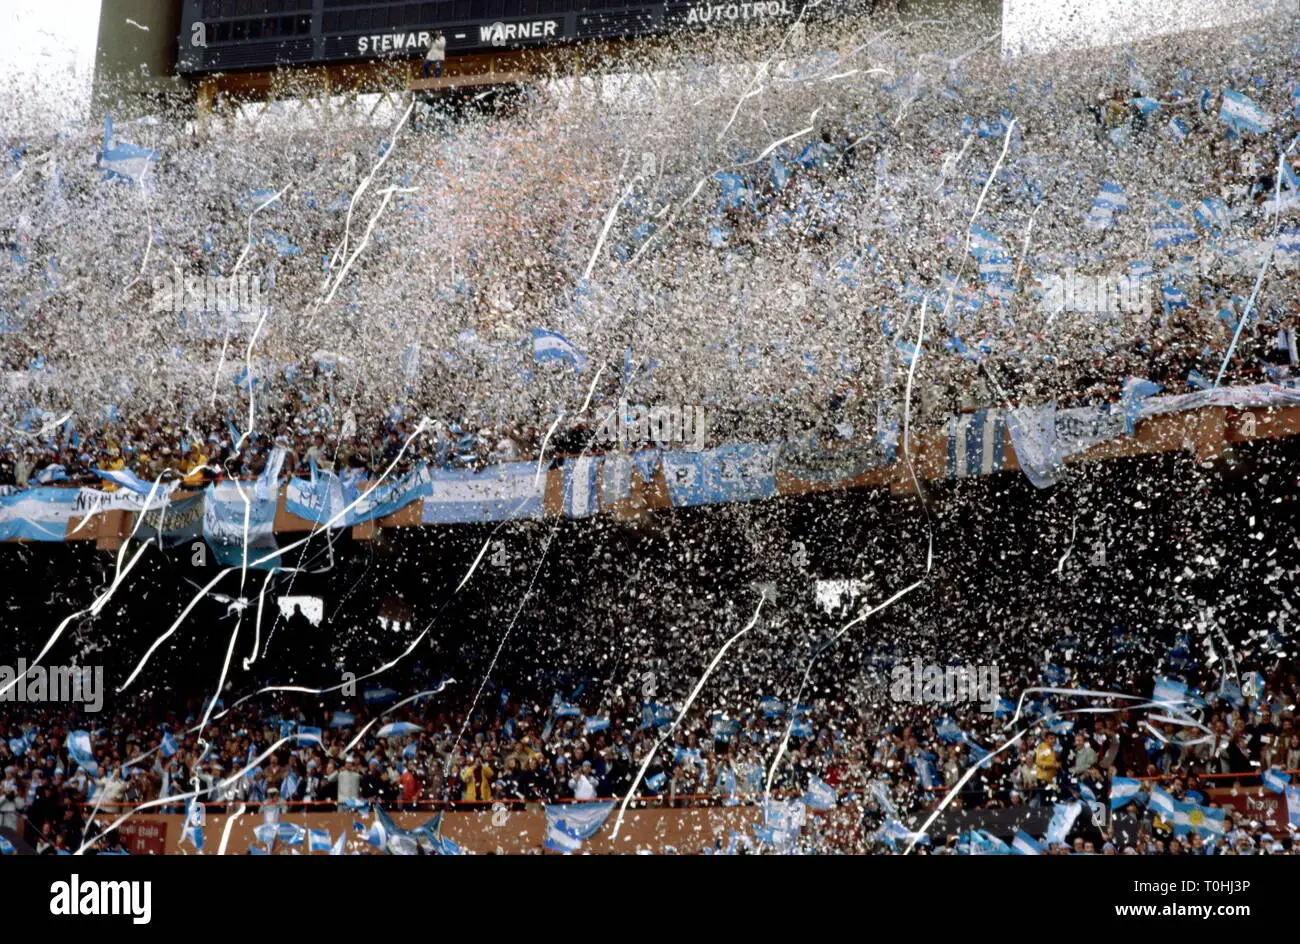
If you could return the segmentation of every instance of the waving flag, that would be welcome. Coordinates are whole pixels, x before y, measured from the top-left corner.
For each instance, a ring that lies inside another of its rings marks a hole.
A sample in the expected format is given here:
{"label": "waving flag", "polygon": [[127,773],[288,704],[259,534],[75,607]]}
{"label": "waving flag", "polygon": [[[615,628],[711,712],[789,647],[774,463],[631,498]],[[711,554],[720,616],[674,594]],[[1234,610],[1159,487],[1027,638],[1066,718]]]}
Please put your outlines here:
{"label": "waving flag", "polygon": [[971,230],[970,252],[978,262],[981,282],[990,283],[1000,291],[1002,287],[1011,288],[1015,267],[1009,252],[998,237],[988,230],[974,225]]}
{"label": "waving flag", "polygon": [[123,142],[114,143],[112,119],[106,114],[104,124],[104,134],[103,147],[100,157],[100,165],[106,172],[105,179],[113,177],[134,182],[140,182],[150,163],[157,162],[158,151]]}
{"label": "waving flag", "polygon": [[1110,806],[1112,810],[1117,810],[1138,798],[1141,786],[1140,781],[1134,779],[1119,777],[1114,777],[1111,784],[1110,799]]}
{"label": "waving flag", "polygon": [[958,478],[989,474],[1002,470],[1005,462],[1005,440],[1006,424],[1004,411],[1000,409],[982,409],[974,412],[957,415],[950,418],[948,430],[947,471],[949,477]]}
{"label": "waving flag", "polygon": [[1271,768],[1262,772],[1262,778],[1263,786],[1272,792],[1280,794],[1284,794],[1291,779],[1290,774],[1275,768]]}
{"label": "waving flag", "polygon": [[581,371],[585,364],[586,358],[571,342],[561,334],[534,327],[532,334],[532,341],[534,360],[538,363],[556,362],[568,364],[576,371]]}
{"label": "waving flag", "polygon": [[1196,231],[1188,224],[1183,216],[1185,205],[1177,200],[1158,201],[1163,209],[1160,216],[1153,225],[1151,230],[1154,248],[1159,249],[1180,245],[1194,241],[1198,238]]}
{"label": "waving flag", "polygon": [[744,178],[736,173],[720,172],[714,175],[714,179],[718,181],[721,192],[718,205],[719,210],[727,210],[738,209],[752,201],[752,195]]}
{"label": "waving flag", "polygon": [[1219,118],[1236,132],[1241,133],[1263,134],[1273,126],[1274,118],[1259,105],[1241,93],[1224,88]]}
{"label": "waving flag", "polygon": [[1040,844],[1022,830],[1018,830],[1013,840],[1011,847],[1012,853],[1019,855],[1039,855],[1043,854],[1042,848]]}
{"label": "waving flag", "polygon": [[1176,799],[1159,785],[1154,785],[1150,792],[1147,805],[1149,810],[1171,820],[1173,819],[1178,803]]}
{"label": "waving flag", "polygon": [[1176,802],[1174,813],[1172,818],[1175,836],[1195,832],[1205,837],[1211,835],[1222,835],[1225,831],[1225,810],[1206,808],[1195,802],[1188,803]]}
{"label": "waving flag", "polygon": [[568,852],[578,851],[584,842],[596,834],[607,819],[615,804],[611,801],[598,803],[550,804],[545,805],[547,828],[545,846],[557,851]]}
{"label": "waving flag", "polygon": [[1231,222],[1231,217],[1228,207],[1222,199],[1215,197],[1203,198],[1194,209],[1194,216],[1204,229],[1214,231],[1226,230]]}
{"label": "waving flag", "polygon": [[1054,814],[1047,828],[1045,840],[1049,845],[1064,843],[1069,831],[1082,809],[1082,803],[1075,801],[1068,803],[1058,803],[1054,805]]}
{"label": "waving flag", "polygon": [[[153,488],[153,483],[143,480],[129,470],[106,470],[96,468],[95,473],[103,479],[135,493],[147,496]],[[172,483],[164,484],[160,482],[155,492],[156,495],[163,495],[176,488],[178,483]]]}
{"label": "waving flag", "polygon": [[159,749],[161,755],[165,760],[175,755],[179,750],[178,746],[173,736],[170,732],[165,732],[162,737]]}
{"label": "waving flag", "polygon": [[302,845],[306,836],[306,830],[302,827],[292,823],[279,823],[276,835],[278,840],[283,843],[291,846]]}
{"label": "waving flag", "polygon": [[355,716],[349,713],[341,711],[335,711],[331,719],[330,724],[330,728],[341,727],[352,727],[355,723]]}
{"label": "waving flag", "polygon": [[421,732],[424,729],[418,725],[407,722],[393,722],[383,726],[377,731],[375,736],[379,738],[388,738],[408,735]]}
{"label": "waving flag", "polygon": [[1093,232],[1107,229],[1114,225],[1116,213],[1127,210],[1127,201],[1124,189],[1120,184],[1112,181],[1104,181],[1101,186],[1099,194],[1094,199],[1085,219],[1085,227]]}
{"label": "waving flag", "polygon": [[308,830],[308,844],[309,852],[329,852],[331,849],[331,838],[328,830],[313,829]]}
{"label": "waving flag", "polygon": [[837,803],[837,797],[834,788],[817,777],[812,775],[809,781],[809,785],[804,798],[805,802],[810,809],[822,811],[833,809]]}
{"label": "waving flag", "polygon": [[69,732],[66,740],[65,747],[71,758],[77,765],[95,776],[100,776],[100,769],[94,760],[89,731],[81,730]]}

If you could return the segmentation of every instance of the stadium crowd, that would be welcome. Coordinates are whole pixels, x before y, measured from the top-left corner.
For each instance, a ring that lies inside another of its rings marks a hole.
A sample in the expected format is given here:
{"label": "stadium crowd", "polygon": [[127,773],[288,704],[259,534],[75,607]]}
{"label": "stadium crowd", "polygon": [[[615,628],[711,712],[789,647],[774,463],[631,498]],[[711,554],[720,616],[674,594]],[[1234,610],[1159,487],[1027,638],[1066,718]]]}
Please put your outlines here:
{"label": "stadium crowd", "polygon": [[[846,848],[890,850],[881,828],[904,819],[917,823],[953,790],[952,809],[1035,809],[1082,798],[1107,806],[1116,778],[1146,778],[1145,789],[1157,782],[1178,801],[1203,800],[1208,786],[1258,790],[1262,770],[1300,770],[1300,735],[1294,724],[1300,677],[1287,662],[1277,662],[1267,677],[1249,672],[1244,688],[1225,684],[1194,712],[1204,726],[1170,724],[1168,708],[1128,710],[1116,699],[1113,713],[1068,715],[1073,700],[1058,698],[1055,717],[1027,691],[1019,724],[1010,724],[1016,706],[1004,699],[995,713],[976,707],[887,703],[865,707],[826,701],[790,709],[766,699],[754,710],[733,714],[694,712],[668,734],[676,710],[631,699],[601,703],[609,713],[597,718],[555,698],[549,706],[499,694],[467,713],[432,698],[425,708],[399,711],[420,729],[385,738],[366,724],[382,709],[349,713],[258,710],[249,702],[227,713],[218,705],[208,726],[195,728],[200,705],[148,717],[134,711],[78,718],[64,708],[27,705],[8,711],[0,749],[0,824],[24,835],[40,852],[77,848],[92,816],[102,824],[134,806],[193,791],[216,812],[235,804],[283,804],[284,810],[433,809],[465,810],[522,809],[525,804],[621,797],[634,787],[640,802],[668,808],[756,803],[763,797],[769,772],[773,797],[803,797],[815,781],[829,785],[852,827],[826,831],[819,840]],[[1292,852],[1293,838],[1229,808],[1219,854]],[[1205,853],[1215,844],[1208,835],[1147,820],[1140,828],[1139,853]],[[1076,851],[1115,852],[1114,829],[1084,815],[1072,837]],[[78,765],[65,747],[67,734],[89,726],[98,776]],[[1016,748],[979,760],[1036,717]],[[775,771],[769,770],[777,745],[789,734],[788,747]],[[951,838],[933,843],[935,852],[956,846]],[[1142,797],[1134,805],[1118,811],[1142,815]],[[182,799],[162,809],[182,812]],[[960,782],[973,763],[976,775]]]}

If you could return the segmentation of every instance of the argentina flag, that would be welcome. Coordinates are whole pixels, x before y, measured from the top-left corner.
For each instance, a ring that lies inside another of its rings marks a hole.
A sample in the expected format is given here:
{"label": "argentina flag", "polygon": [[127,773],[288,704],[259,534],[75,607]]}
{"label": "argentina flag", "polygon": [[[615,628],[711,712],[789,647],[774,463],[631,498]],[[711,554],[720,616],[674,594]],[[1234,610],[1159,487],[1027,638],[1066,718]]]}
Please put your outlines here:
{"label": "argentina flag", "polygon": [[1005,437],[1006,423],[1004,410],[987,408],[952,417],[949,422],[947,460],[947,473],[949,478],[959,478],[989,474],[1003,470],[1005,462]]}
{"label": "argentina flag", "polygon": [[812,809],[822,811],[833,809],[838,804],[835,789],[816,776],[810,776],[808,789],[805,794],[804,801],[807,806]]}
{"label": "argentina flag", "polygon": [[547,804],[544,808],[547,824],[547,838],[548,848],[560,847],[560,851],[574,851],[598,832],[616,805],[611,801],[592,803]]}
{"label": "argentina flag", "polygon": [[1058,803],[1054,805],[1054,813],[1048,825],[1045,840],[1050,845],[1064,843],[1069,831],[1082,810],[1082,803],[1075,801],[1067,803]]}
{"label": "argentina flag", "polygon": [[1194,215],[1198,223],[1205,229],[1211,231],[1222,231],[1227,229],[1231,222],[1231,216],[1228,206],[1222,199],[1215,197],[1201,199],[1194,209]]}
{"label": "argentina flag", "polygon": [[332,845],[330,834],[327,830],[317,829],[310,829],[308,832],[308,842],[309,852],[330,852]]}
{"label": "argentina flag", "polygon": [[111,116],[106,115],[104,121],[104,131],[103,146],[100,156],[100,165],[106,173],[104,179],[115,178],[129,181],[134,183],[141,182],[149,164],[157,162],[159,156],[157,151],[124,142],[114,142],[113,125]]}
{"label": "argentina flag", "polygon": [[1163,249],[1195,241],[1199,236],[1183,215],[1186,206],[1178,200],[1164,200],[1158,202],[1162,209],[1158,218],[1151,228],[1152,243],[1155,249]]}
{"label": "argentina flag", "polygon": [[569,518],[587,518],[596,512],[598,503],[597,478],[601,465],[601,458],[592,456],[581,456],[575,459],[566,460],[564,465],[563,486],[563,504],[565,516]]}
{"label": "argentina flag", "polygon": [[69,732],[65,744],[66,749],[72,760],[80,767],[95,776],[100,776],[100,769],[94,760],[89,731],[81,730]]}
{"label": "argentina flag", "polygon": [[560,363],[569,365],[576,371],[581,371],[585,363],[585,356],[566,338],[562,334],[535,327],[532,332],[532,344],[534,359],[536,363]]}
{"label": "argentina flag", "polygon": [[408,722],[392,722],[381,727],[376,733],[376,738],[388,738],[404,736],[418,733],[424,730],[421,726]]}
{"label": "argentina flag", "polygon": [[1261,776],[1264,787],[1274,793],[1280,794],[1284,794],[1292,776],[1281,769],[1272,768],[1264,771]]}
{"label": "argentina flag", "polygon": [[1174,797],[1157,784],[1152,787],[1148,799],[1147,805],[1149,810],[1165,818],[1173,820],[1178,804]]}
{"label": "argentina flag", "polygon": [[1224,89],[1219,115],[1220,119],[1236,132],[1242,133],[1263,134],[1273,127],[1274,118],[1258,104],[1243,94],[1229,89]]}
{"label": "argentina flag", "polygon": [[970,252],[978,262],[981,282],[990,283],[1003,283],[1010,287],[1014,274],[1014,264],[1009,252],[998,237],[988,230],[974,225],[971,230]]}
{"label": "argentina flag", "polygon": [[1085,218],[1084,226],[1093,232],[1107,229],[1114,225],[1116,213],[1127,210],[1127,201],[1124,189],[1121,185],[1113,181],[1104,181],[1101,186],[1100,190]]}
{"label": "argentina flag", "polygon": [[1116,776],[1112,779],[1110,793],[1110,806],[1112,810],[1117,810],[1139,798],[1141,784],[1138,780]]}
{"label": "argentina flag", "polygon": [[1034,839],[1022,830],[1018,830],[1011,845],[1012,854],[1023,855],[1039,855],[1043,854],[1041,845]]}
{"label": "argentina flag", "polygon": [[603,456],[600,501],[602,505],[609,505],[628,498],[631,494],[633,459],[629,456],[617,454]]}

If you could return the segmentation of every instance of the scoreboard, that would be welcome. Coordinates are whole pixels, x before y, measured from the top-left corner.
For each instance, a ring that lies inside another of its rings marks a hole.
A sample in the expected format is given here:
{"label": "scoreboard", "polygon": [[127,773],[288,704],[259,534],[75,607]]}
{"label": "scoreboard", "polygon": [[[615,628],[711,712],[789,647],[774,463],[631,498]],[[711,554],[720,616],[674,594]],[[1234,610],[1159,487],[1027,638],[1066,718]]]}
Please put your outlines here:
{"label": "scoreboard", "polygon": [[792,21],[806,0],[749,0],[742,2],[695,0],[369,0],[182,0],[177,71],[184,74],[382,59],[421,58],[436,30],[443,31],[449,57],[461,53],[541,47],[582,40],[612,39],[706,27],[727,29]]}

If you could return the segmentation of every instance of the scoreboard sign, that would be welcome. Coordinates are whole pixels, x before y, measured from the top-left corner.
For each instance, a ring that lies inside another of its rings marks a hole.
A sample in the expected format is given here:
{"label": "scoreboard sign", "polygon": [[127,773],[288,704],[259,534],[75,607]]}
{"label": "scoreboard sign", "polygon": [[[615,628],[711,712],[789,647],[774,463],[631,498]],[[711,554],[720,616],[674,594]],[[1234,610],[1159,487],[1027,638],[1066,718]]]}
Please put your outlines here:
{"label": "scoreboard sign", "polygon": [[176,71],[186,74],[379,59],[422,57],[437,31],[443,32],[449,54],[538,47],[591,39],[612,39],[698,28],[733,28],[794,20],[806,0],[754,0],[750,2],[637,2],[630,0],[382,0],[182,0],[182,20]]}

